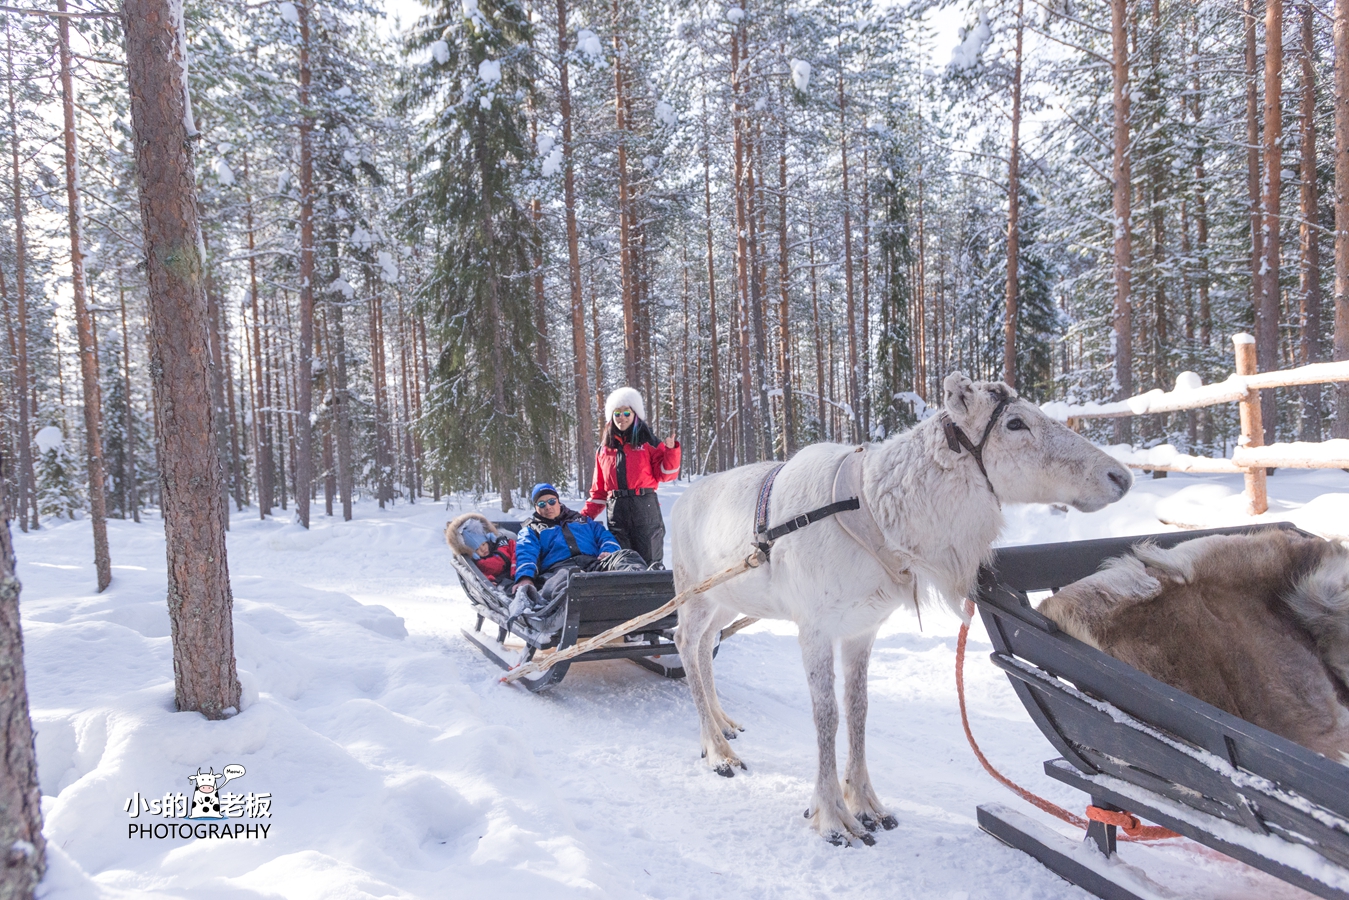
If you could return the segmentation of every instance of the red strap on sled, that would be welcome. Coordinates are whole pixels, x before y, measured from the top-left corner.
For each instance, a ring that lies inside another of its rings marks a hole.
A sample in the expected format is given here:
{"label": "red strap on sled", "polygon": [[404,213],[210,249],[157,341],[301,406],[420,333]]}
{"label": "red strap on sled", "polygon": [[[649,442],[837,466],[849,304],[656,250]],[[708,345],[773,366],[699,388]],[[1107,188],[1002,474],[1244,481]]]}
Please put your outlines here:
{"label": "red strap on sled", "polygon": [[[1146,842],[1182,836],[1159,826],[1143,826],[1135,815],[1125,812],[1113,812],[1089,805],[1086,809],[1087,819],[1082,818],[1016,784],[993,767],[976,742],[968,720],[963,674],[964,662],[969,627],[968,622],[960,627],[956,652],[956,682],[962,726],[968,742],[976,757],[986,772],[997,781],[1037,808],[1075,827],[1085,829],[1091,820],[1117,826],[1124,832],[1123,840]],[[967,599],[963,605],[966,618],[972,617],[975,611],[974,603]]]}

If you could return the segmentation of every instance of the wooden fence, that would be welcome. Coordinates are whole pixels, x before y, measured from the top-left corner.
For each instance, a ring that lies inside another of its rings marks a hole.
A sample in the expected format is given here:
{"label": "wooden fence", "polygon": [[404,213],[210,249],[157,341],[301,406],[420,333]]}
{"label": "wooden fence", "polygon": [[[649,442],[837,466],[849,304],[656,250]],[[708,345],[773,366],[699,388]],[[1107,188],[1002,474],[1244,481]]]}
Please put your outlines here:
{"label": "wooden fence", "polygon": [[1349,382],[1349,361],[1313,364],[1292,369],[1263,373],[1257,372],[1255,342],[1251,334],[1234,335],[1235,373],[1222,383],[1202,385],[1192,373],[1183,374],[1172,392],[1156,390],[1114,403],[1077,405],[1055,402],[1043,405],[1046,412],[1076,428],[1080,420],[1090,418],[1114,418],[1185,411],[1233,402],[1239,403],[1241,436],[1231,459],[1186,456],[1167,452],[1139,451],[1120,461],[1144,471],[1244,474],[1249,513],[1258,515],[1267,511],[1266,470],[1273,468],[1349,468],[1349,439],[1264,445],[1259,390],[1271,388]]}

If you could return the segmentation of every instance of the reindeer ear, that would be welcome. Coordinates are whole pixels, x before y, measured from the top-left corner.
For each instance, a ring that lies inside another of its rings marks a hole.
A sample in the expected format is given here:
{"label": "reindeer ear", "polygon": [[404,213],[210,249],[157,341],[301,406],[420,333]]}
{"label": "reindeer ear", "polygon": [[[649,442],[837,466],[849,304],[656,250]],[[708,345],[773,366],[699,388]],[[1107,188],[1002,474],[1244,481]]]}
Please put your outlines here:
{"label": "reindeer ear", "polygon": [[969,402],[973,395],[972,382],[964,373],[957,371],[947,376],[943,382],[944,394],[944,405],[950,412],[963,415],[969,413]]}

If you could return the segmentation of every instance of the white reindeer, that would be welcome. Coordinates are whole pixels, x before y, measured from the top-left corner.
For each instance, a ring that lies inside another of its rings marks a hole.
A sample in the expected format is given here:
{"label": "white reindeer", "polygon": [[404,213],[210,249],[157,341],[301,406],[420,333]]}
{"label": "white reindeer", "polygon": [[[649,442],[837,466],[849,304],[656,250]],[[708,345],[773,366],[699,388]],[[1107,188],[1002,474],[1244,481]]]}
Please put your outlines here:
{"label": "white reindeer", "polygon": [[[700,719],[703,754],[709,766],[728,778],[744,765],[727,742],[743,729],[722,710],[713,684],[712,655],[714,636],[739,614],[796,621],[813,708],[819,751],[815,793],[807,813],[817,832],[834,844],[875,843],[868,831],[897,825],[874,793],[864,759],[868,662],[878,626],[899,606],[917,606],[920,598],[942,601],[955,611],[974,586],[978,569],[1003,526],[1001,503],[1066,503],[1089,513],[1121,498],[1133,484],[1129,470],[1001,383],[973,383],[959,372],[944,379],[944,412],[893,438],[863,447],[821,443],[803,449],[780,470],[773,485],[768,522],[774,526],[846,496],[858,496],[862,508],[824,519],[776,540],[769,563],[697,596],[680,608],[676,640]],[[752,542],[761,485],[773,464],[748,465],[693,482],[673,509],[674,588],[681,591],[743,559]],[[834,645],[841,646],[849,749],[844,785],[839,784],[835,748],[838,715],[834,687]]]}

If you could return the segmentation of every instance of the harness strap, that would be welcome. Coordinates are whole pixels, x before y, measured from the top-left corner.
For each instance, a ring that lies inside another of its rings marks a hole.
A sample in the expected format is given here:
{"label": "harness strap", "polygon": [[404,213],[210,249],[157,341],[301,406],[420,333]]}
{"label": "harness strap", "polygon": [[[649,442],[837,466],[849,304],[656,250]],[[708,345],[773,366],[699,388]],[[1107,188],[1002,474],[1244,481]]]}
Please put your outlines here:
{"label": "harness strap", "polygon": [[860,500],[856,497],[838,501],[797,516],[790,520],[771,528],[767,527],[772,487],[777,475],[786,463],[775,465],[766,476],[761,486],[758,500],[756,505],[755,538],[754,546],[762,552],[766,558],[770,557],[772,544],[778,539],[811,524],[841,512],[860,508]]}
{"label": "harness strap", "polygon": [[940,415],[948,446],[954,453],[960,453],[962,447],[970,452],[990,491],[996,499],[996,493],[989,478],[983,459],[983,450],[998,419],[1011,401],[1009,397],[1003,397],[996,406],[977,445],[973,443],[963,429],[952,420],[948,412],[944,411]]}

